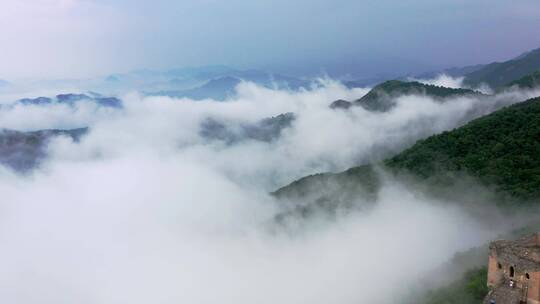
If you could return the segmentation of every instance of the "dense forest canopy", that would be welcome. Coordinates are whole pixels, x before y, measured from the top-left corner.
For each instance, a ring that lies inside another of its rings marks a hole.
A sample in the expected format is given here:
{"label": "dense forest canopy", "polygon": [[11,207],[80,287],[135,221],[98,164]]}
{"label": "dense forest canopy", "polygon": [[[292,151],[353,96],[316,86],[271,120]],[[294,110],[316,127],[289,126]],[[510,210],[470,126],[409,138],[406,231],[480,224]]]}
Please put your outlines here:
{"label": "dense forest canopy", "polygon": [[531,199],[540,197],[540,98],[536,98],[503,109],[481,118],[475,120],[460,128],[427,138],[420,141],[412,147],[385,162],[387,166],[396,169],[404,169],[422,178],[428,178],[448,172],[464,171],[480,180],[486,184],[495,185],[497,189],[520,198]]}

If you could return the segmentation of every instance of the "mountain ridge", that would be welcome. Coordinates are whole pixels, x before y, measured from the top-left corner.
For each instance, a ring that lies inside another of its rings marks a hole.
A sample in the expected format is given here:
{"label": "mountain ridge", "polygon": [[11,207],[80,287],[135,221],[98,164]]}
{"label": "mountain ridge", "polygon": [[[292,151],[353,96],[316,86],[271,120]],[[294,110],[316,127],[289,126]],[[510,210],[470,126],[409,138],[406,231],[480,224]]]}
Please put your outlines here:
{"label": "mountain ridge", "polygon": [[401,96],[412,95],[422,95],[430,97],[440,102],[444,102],[450,98],[469,95],[474,96],[480,96],[484,94],[470,89],[455,88],[451,88],[422,83],[417,81],[388,80],[373,87],[367,94],[353,102],[342,100],[337,100],[330,104],[330,108],[334,109],[338,108],[347,109],[352,106],[360,106],[369,111],[380,112],[386,112],[396,105],[395,99]]}
{"label": "mountain ridge", "polygon": [[411,176],[427,188],[451,189],[453,185],[463,182],[465,175],[472,183],[476,182],[487,187],[499,196],[500,202],[512,204],[518,201],[536,203],[540,198],[540,96],[498,110],[492,113],[473,120],[461,127],[422,139],[411,147],[379,163],[359,166],[337,173],[321,173],[303,177],[271,193],[279,199],[293,201],[309,201],[302,209],[311,209],[324,206],[327,211],[334,212],[336,208],[350,207],[355,196],[362,195],[369,201],[374,201],[383,178],[377,173],[377,166],[399,178]]}
{"label": "mountain ridge", "polygon": [[480,69],[472,72],[465,75],[464,84],[473,87],[477,87],[483,84],[489,85],[492,89],[496,89],[536,71],[540,69],[540,48],[525,53],[515,58],[505,61],[487,64]]}

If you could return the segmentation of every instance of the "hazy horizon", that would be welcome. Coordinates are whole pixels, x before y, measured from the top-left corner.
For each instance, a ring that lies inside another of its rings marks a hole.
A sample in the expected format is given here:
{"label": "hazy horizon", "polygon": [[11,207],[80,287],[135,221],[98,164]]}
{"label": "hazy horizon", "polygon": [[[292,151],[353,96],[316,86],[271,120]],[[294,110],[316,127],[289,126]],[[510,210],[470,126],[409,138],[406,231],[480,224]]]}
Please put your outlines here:
{"label": "hazy horizon", "polygon": [[397,3],[390,1],[322,1],[260,1],[256,3],[237,0],[225,3],[217,1],[182,1],[160,0],[149,3],[142,1],[64,0],[4,0],[0,5],[0,40],[3,47],[0,53],[0,79],[13,80],[24,78],[84,78],[143,69],[162,70],[191,66],[225,65],[240,69],[259,69],[298,76],[322,74],[338,77],[356,78],[424,72],[437,69],[506,60],[540,46],[540,37],[535,35],[540,27],[540,9],[536,1],[436,1],[414,0]]}

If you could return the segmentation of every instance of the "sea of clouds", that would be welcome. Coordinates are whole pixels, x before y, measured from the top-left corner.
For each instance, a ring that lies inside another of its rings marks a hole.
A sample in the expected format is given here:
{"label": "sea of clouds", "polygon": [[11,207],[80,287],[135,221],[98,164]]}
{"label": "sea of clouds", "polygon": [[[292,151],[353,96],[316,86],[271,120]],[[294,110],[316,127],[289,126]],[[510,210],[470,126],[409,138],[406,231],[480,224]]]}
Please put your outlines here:
{"label": "sea of clouds", "polygon": [[[328,104],[337,99],[355,100],[366,93],[368,89],[348,89],[336,82],[325,80],[322,86],[298,92],[274,90],[247,83],[238,85],[237,96],[224,102],[148,97],[135,93],[123,95],[124,109],[103,108],[93,104],[0,107],[0,127],[21,130],[90,128],[89,132],[78,144],[67,138],[57,138],[48,145],[49,158],[31,174],[21,175],[4,168],[0,172],[0,298],[2,303],[309,303],[395,303],[417,288],[421,279],[459,252],[490,240],[508,229],[510,224],[487,225],[456,205],[434,201],[392,180],[385,181],[375,208],[341,217],[333,222],[309,226],[312,230],[293,233],[272,226],[274,217],[282,211],[282,206],[268,193],[305,175],[327,171],[339,171],[356,165],[383,159],[427,136],[459,126],[471,119],[532,96],[535,92],[505,92],[491,98],[463,97],[441,103],[424,96],[406,96],[399,98],[395,108],[385,113],[373,113],[356,106],[347,111],[330,109]],[[200,131],[202,123],[210,117],[226,124],[251,123],[287,112],[296,113],[296,120],[276,140],[265,142],[249,139],[231,143],[205,138]]]}

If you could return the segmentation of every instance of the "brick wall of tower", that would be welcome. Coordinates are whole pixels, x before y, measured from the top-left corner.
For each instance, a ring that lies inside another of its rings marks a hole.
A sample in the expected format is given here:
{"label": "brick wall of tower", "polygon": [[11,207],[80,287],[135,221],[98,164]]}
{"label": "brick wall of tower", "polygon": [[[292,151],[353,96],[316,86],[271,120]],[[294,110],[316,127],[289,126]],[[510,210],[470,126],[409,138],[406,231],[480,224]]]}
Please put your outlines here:
{"label": "brick wall of tower", "polygon": [[527,303],[530,304],[540,304],[540,272],[531,272],[533,273],[529,273],[530,278],[528,281],[528,288],[527,299],[528,297]]}
{"label": "brick wall of tower", "polygon": [[502,277],[502,273],[499,269],[498,266],[498,262],[496,254],[494,250],[491,250],[489,257],[488,266],[488,279],[487,283],[489,287],[494,287],[499,284],[500,284]]}

